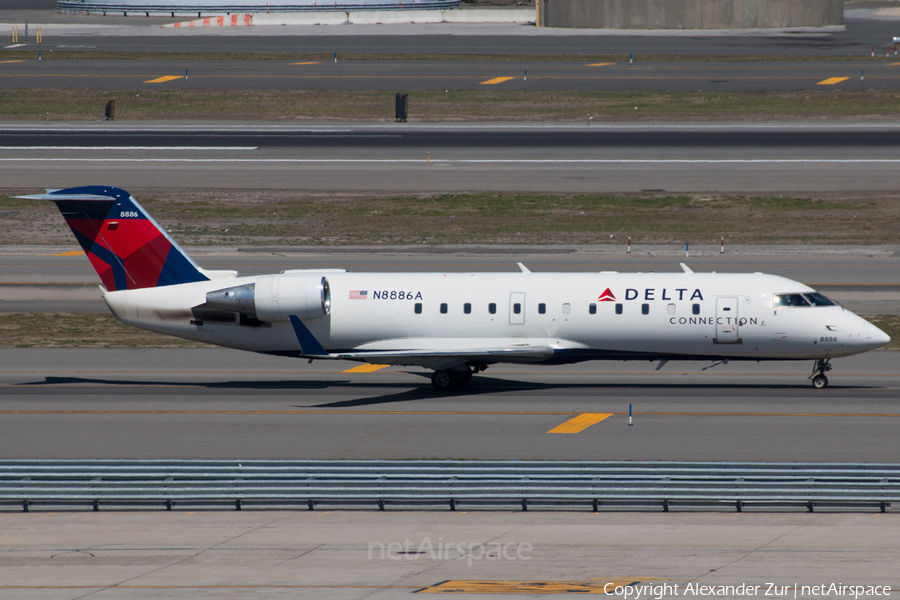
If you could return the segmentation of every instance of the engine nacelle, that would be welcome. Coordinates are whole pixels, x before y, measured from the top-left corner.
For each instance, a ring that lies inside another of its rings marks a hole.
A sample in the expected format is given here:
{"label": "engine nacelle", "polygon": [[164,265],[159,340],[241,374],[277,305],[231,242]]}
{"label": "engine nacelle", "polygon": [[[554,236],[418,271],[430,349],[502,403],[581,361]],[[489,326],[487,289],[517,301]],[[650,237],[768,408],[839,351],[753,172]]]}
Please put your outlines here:
{"label": "engine nacelle", "polygon": [[244,314],[264,322],[288,321],[293,314],[302,320],[312,319],[328,315],[330,311],[330,288],[326,277],[314,275],[276,275],[258,277],[254,283],[222,289],[207,293],[205,307]]}

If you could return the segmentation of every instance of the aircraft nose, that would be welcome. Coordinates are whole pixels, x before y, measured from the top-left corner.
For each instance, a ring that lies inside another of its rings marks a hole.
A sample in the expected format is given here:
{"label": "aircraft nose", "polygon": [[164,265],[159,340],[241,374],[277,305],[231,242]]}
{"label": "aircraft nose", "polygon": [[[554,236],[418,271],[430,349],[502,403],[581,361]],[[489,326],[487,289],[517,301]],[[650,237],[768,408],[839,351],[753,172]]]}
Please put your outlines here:
{"label": "aircraft nose", "polygon": [[867,344],[873,349],[883,346],[889,343],[892,339],[887,334],[874,325],[867,322],[866,332]]}

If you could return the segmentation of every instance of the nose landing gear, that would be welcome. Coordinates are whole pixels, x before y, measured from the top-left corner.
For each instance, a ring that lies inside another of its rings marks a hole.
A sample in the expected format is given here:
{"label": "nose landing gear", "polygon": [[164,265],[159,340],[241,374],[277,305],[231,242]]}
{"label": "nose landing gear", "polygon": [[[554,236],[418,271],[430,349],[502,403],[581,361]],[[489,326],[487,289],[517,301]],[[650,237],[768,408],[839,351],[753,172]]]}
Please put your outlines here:
{"label": "nose landing gear", "polygon": [[814,388],[819,389],[825,389],[828,385],[828,379],[825,375],[825,373],[832,370],[832,367],[830,363],[830,359],[817,359],[814,366],[813,371],[809,378],[811,381]]}

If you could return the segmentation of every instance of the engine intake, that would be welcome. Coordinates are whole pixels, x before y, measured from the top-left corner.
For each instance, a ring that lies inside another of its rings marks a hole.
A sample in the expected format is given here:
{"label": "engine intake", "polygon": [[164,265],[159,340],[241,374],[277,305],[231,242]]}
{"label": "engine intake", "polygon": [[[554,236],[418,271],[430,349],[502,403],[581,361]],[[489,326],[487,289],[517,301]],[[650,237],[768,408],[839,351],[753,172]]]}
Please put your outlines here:
{"label": "engine intake", "polygon": [[326,277],[317,276],[283,275],[261,276],[253,283],[207,292],[205,307],[239,313],[266,322],[288,321],[291,314],[303,320],[318,318],[329,314],[331,301],[329,284]]}

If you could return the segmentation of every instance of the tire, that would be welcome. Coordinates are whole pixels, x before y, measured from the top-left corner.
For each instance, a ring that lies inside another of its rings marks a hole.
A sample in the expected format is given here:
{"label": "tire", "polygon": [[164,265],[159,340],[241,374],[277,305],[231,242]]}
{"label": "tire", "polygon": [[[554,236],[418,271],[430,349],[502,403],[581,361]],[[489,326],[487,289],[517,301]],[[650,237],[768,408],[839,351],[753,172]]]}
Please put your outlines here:
{"label": "tire", "polygon": [[438,370],[433,373],[431,379],[433,387],[440,391],[445,391],[454,387],[456,383],[455,379],[451,371],[447,370]]}
{"label": "tire", "polygon": [[465,386],[469,384],[472,378],[473,374],[471,370],[467,369],[464,371],[453,371],[453,374],[456,378],[456,385],[460,387]]}
{"label": "tire", "polygon": [[812,377],[812,384],[815,389],[825,389],[828,385],[828,378],[824,375],[820,374]]}

